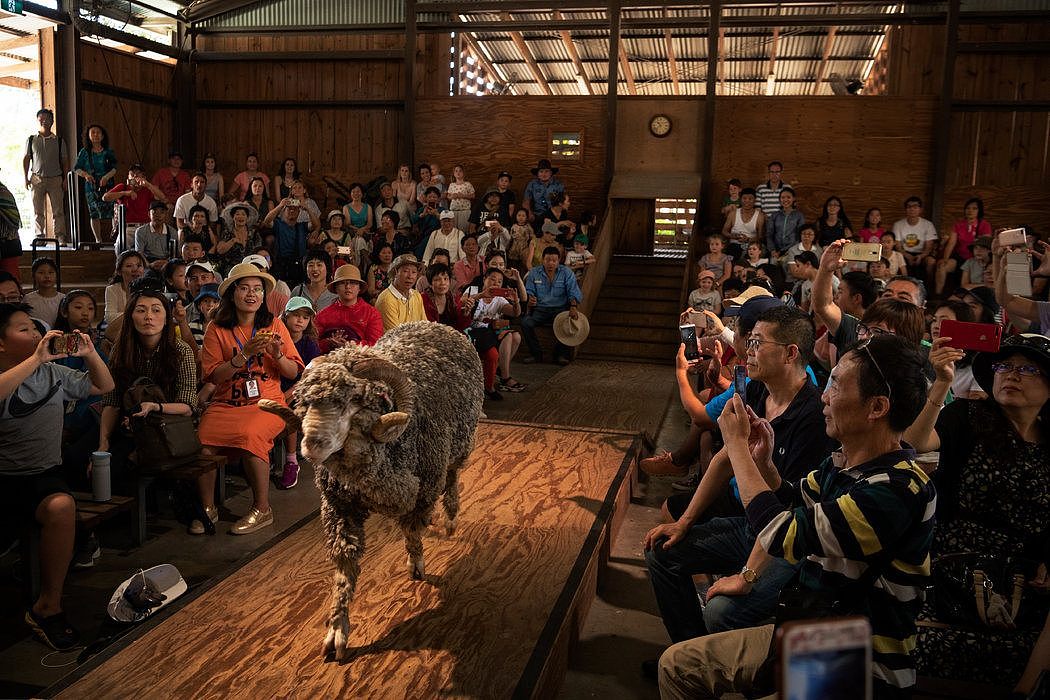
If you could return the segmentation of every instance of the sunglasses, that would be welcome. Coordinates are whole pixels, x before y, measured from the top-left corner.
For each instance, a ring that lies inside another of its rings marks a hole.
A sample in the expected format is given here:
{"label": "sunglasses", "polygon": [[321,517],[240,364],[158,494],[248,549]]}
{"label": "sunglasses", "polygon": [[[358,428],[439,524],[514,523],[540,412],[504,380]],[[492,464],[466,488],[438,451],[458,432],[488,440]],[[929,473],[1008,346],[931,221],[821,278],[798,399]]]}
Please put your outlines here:
{"label": "sunglasses", "polygon": [[[874,357],[869,348],[871,337],[854,347],[855,351],[863,351],[867,358],[870,364],[877,372],[886,387],[888,399],[892,402],[892,388],[885,374]],[[879,329],[874,329],[880,331],[883,335],[888,333]]]}

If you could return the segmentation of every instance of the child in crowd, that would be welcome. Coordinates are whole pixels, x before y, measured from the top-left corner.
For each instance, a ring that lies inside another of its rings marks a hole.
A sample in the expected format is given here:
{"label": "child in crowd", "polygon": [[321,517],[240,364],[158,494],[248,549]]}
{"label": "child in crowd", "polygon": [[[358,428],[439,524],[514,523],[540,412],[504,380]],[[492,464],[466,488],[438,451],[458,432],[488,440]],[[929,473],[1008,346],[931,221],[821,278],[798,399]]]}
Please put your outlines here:
{"label": "child in crowd", "polygon": [[866,243],[881,243],[881,238],[884,233],[884,229],[882,225],[881,212],[879,208],[871,208],[866,213],[863,226],[859,232],[859,241]]}
{"label": "child in crowd", "polygon": [[57,273],[57,265],[54,259],[47,257],[41,257],[34,260],[32,264],[33,291],[25,295],[24,302],[31,307],[33,317],[41,320],[53,327],[59,314],[59,307],[65,295],[59,292],[56,287]]}
{"label": "child in crowd", "polygon": [[713,234],[708,239],[709,252],[699,258],[699,268],[709,270],[715,275],[715,288],[720,287],[723,282],[733,274],[733,258],[723,252],[726,242],[725,237],[720,234]]}
{"label": "child in crowd", "polygon": [[532,242],[535,238],[534,231],[528,222],[528,209],[518,209],[515,213],[515,221],[510,230],[512,240],[509,252],[509,263],[523,273],[527,273],[531,259],[530,250]]}
{"label": "child in crowd", "polygon": [[722,308],[722,296],[715,287],[715,275],[711,270],[701,269],[697,277],[697,288],[691,291],[688,298],[688,312],[694,313],[706,311],[711,311],[716,314],[721,314]]}
{"label": "child in crowd", "polygon": [[324,242],[323,248],[325,252],[329,257],[332,263],[332,273],[341,266],[347,264],[348,261],[346,256],[340,255],[338,251],[339,247],[336,242],[329,239]]}
{"label": "child in crowd", "polygon": [[812,252],[819,259],[822,254],[822,247],[816,243],[816,228],[811,224],[804,224],[799,230],[800,241],[790,247],[786,253],[781,259],[785,266],[786,272],[790,272],[790,268],[794,263],[795,257],[803,252]]}
{"label": "child in crowd", "polygon": [[565,263],[574,273],[578,283],[582,281],[587,268],[596,262],[596,258],[587,248],[589,242],[587,236],[583,234],[577,234],[573,240],[573,250],[566,253]]}
{"label": "child in crowd", "polygon": [[990,236],[978,236],[970,246],[973,256],[962,264],[960,286],[967,289],[979,286],[989,286],[993,283],[990,266],[992,240]]}
{"label": "child in crowd", "polygon": [[890,263],[888,259],[880,256],[880,260],[869,262],[867,272],[876,281],[888,282],[894,276],[890,270]]}
{"label": "child in crowd", "polygon": [[200,261],[204,259],[204,247],[202,239],[196,236],[187,236],[182,244],[181,249],[182,259],[186,261],[187,265],[196,261]]}
{"label": "child in crowd", "polygon": [[564,249],[556,237],[558,232],[556,225],[548,220],[541,229],[538,237],[531,242],[527,258],[529,267],[531,269],[542,265],[543,259],[542,251],[549,247],[558,247],[561,258],[564,259]]}
{"label": "child in crowd", "polygon": [[193,301],[197,313],[194,316],[195,320],[188,323],[194,339],[199,348],[202,344],[206,329],[214,311],[218,307],[220,300],[218,292],[218,284],[212,283],[202,285],[198,294]]}
{"label": "child in crowd", "polygon": [[770,258],[766,257],[761,243],[756,242],[752,242],[748,244],[746,251],[746,257],[745,261],[753,267],[757,268],[768,263]]}
{"label": "child in crowd", "polygon": [[[292,297],[288,302],[282,315],[283,320],[296,349],[306,366],[322,353],[317,341],[317,333],[313,323],[315,313],[312,303],[304,297]],[[299,435],[298,431],[290,431],[284,437],[286,456],[282,474],[276,482],[277,489],[290,489],[297,485],[299,469],[297,458]],[[289,405],[292,399],[291,392],[298,379],[289,379],[281,377],[281,388]]]}
{"label": "child in crowd", "polygon": [[894,276],[902,274],[907,274],[907,267],[905,259],[902,253],[896,250],[896,235],[891,231],[885,231],[881,237],[880,242],[883,248],[882,253],[882,257],[886,259],[889,265],[890,276]]}
{"label": "child in crowd", "polygon": [[726,215],[732,210],[741,206],[740,196],[742,189],[742,182],[736,178],[731,178],[727,184],[727,193],[723,198],[721,210],[722,214]]}

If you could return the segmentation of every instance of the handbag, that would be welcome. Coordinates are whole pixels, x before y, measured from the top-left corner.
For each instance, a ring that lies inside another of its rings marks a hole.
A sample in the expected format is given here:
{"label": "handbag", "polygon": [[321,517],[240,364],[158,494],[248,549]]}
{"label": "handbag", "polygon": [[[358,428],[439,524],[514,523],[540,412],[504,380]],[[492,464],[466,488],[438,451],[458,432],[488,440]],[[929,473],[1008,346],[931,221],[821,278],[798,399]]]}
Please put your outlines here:
{"label": "handbag", "polygon": [[131,430],[140,466],[148,464],[150,469],[165,469],[185,464],[195,460],[202,450],[197,434],[194,416],[171,415],[152,412],[144,417],[134,417],[133,414],[139,412],[141,404],[148,402],[162,403],[166,401],[163,390],[148,377],[139,377],[126,391],[123,398],[124,414],[130,416]]}
{"label": "handbag", "polygon": [[938,621],[975,627],[1005,630],[1028,624],[1023,606],[1026,578],[1026,572],[1033,563],[1019,558],[972,552],[961,552],[939,556],[932,563],[933,585],[927,590]]}

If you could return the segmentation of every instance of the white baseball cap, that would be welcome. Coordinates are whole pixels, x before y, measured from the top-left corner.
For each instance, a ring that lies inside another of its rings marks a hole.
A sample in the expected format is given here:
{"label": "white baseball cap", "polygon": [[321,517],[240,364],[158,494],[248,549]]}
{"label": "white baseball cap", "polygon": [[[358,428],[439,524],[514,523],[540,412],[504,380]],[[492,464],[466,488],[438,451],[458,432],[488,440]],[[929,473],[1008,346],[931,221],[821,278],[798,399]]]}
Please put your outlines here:
{"label": "white baseball cap", "polygon": [[439,220],[450,219],[455,219],[455,214],[450,210],[445,210],[439,213]]}
{"label": "white baseball cap", "polygon": [[243,258],[241,262],[244,263],[249,263],[268,271],[270,267],[269,261],[263,256],[256,254],[251,254]]}

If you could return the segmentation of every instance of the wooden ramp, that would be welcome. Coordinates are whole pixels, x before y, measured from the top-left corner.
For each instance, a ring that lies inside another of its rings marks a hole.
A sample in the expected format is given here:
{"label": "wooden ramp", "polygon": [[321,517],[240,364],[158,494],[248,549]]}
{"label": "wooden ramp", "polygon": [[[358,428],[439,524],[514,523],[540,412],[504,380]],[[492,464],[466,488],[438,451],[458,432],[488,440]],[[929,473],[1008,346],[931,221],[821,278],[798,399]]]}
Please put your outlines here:
{"label": "wooden ramp", "polygon": [[323,550],[319,520],[315,515],[226,577],[170,606],[171,612],[128,635],[103,657],[92,661],[46,693],[66,698],[255,698],[549,697],[556,692],[564,675],[569,645],[578,633],[595,592],[597,571],[626,507],[639,440],[631,433],[566,429],[486,421],[479,426],[478,445],[462,478],[462,509],[457,533],[451,540],[433,531],[424,541],[427,570],[426,581],[411,581],[402,537],[390,519],[372,515],[366,526],[366,547],[357,597],[351,608],[351,661],[341,664],[324,661],[320,654],[332,569]]}

